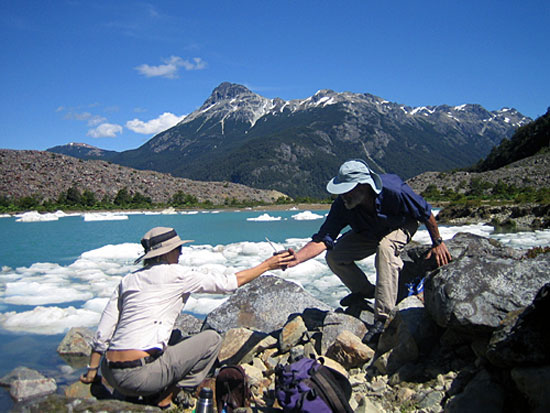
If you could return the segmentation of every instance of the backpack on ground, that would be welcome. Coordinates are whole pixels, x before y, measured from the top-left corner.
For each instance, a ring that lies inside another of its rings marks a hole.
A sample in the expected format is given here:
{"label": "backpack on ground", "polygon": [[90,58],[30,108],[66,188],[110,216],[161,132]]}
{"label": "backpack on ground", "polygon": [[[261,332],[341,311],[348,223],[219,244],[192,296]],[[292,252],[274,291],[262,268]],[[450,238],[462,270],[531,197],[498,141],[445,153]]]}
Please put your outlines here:
{"label": "backpack on ground", "polygon": [[353,413],[349,401],[352,392],[351,386],[347,378],[338,372],[323,365],[319,361],[308,358],[302,358],[296,362],[276,368],[276,378],[275,391],[278,402],[285,412],[343,413]]}
{"label": "backpack on ground", "polygon": [[240,366],[225,366],[220,369],[216,377],[215,390],[217,412],[231,413],[235,409],[241,407],[248,407],[250,403],[251,394],[247,377],[244,369]]}

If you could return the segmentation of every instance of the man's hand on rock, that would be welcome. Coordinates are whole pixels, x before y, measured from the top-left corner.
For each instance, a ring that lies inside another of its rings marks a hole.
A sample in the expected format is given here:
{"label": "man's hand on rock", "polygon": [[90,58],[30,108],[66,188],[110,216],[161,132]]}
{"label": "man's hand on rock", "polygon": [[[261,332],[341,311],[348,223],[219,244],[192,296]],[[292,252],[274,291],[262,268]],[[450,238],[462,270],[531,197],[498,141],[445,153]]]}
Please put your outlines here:
{"label": "man's hand on rock", "polygon": [[438,266],[447,265],[452,259],[451,255],[446,246],[444,242],[441,242],[438,246],[433,246],[431,250],[427,253],[426,259],[431,259],[432,255],[435,256],[435,259]]}

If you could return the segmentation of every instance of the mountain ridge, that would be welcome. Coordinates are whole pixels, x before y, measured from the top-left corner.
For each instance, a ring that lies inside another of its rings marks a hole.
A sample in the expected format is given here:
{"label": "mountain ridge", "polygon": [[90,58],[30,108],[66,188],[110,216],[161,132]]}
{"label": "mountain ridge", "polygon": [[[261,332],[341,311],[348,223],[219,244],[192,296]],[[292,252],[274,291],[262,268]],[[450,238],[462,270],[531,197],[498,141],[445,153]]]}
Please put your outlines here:
{"label": "mountain ridge", "polygon": [[512,135],[516,128],[531,121],[515,109],[505,108],[491,112],[476,104],[412,107],[392,102],[367,93],[337,92],[325,88],[305,99],[288,100],[264,98],[241,85],[224,82],[218,86],[199,108],[170,129],[160,133],[138,148],[117,153],[99,153],[78,154],[58,147],[49,151],[68,154],[86,159],[102,159],[138,169],[149,169],[197,180],[228,181],[258,188],[275,189],[293,196],[326,197],[324,186],[342,161],[355,157],[366,157],[377,171],[396,173],[406,179],[427,171],[439,171],[471,165],[487,154],[491,148]]}

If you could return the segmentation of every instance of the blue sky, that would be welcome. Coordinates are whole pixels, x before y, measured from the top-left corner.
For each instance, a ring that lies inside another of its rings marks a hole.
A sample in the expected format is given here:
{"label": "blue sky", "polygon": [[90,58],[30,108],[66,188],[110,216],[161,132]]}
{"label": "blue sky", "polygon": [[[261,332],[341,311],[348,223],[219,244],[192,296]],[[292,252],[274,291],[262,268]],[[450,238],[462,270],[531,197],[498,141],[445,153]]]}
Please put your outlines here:
{"label": "blue sky", "polygon": [[136,148],[202,105],[217,85],[224,81],[241,84],[268,98],[303,99],[322,89],[372,94],[409,106],[480,104],[490,111],[512,106],[531,119],[544,114],[550,104],[550,54],[547,49],[550,36],[550,2],[525,0],[431,1],[267,1],[212,1],[42,0],[0,0],[0,46],[2,61],[0,68],[0,148],[44,150],[68,142],[83,142],[106,149],[123,150]]}

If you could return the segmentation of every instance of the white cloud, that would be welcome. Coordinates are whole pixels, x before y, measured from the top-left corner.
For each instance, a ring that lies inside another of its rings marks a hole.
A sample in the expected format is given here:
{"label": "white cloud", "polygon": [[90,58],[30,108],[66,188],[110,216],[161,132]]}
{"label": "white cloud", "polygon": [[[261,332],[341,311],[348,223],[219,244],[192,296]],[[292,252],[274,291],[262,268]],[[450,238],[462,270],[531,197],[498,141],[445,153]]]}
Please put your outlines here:
{"label": "white cloud", "polygon": [[87,112],[83,112],[79,113],[71,111],[65,114],[64,118],[70,120],[86,121],[90,119],[92,117],[91,113]]}
{"label": "white cloud", "polygon": [[207,65],[200,57],[196,57],[191,60],[187,60],[177,56],[172,56],[167,59],[163,59],[164,64],[153,66],[147,64],[143,64],[135,68],[139,73],[147,77],[164,77],[173,79],[178,77],[178,71],[181,66],[187,71],[204,69]]}
{"label": "white cloud", "polygon": [[94,138],[110,137],[114,138],[117,134],[121,133],[123,129],[121,125],[107,123],[103,123],[95,128],[88,131],[87,136]]}
{"label": "white cloud", "polygon": [[96,115],[94,115],[88,119],[88,126],[93,127],[101,124],[104,123],[107,119],[103,117]]}
{"label": "white cloud", "polygon": [[81,121],[86,121],[89,127],[93,127],[105,122],[107,118],[97,115],[93,115],[88,112],[80,112],[82,113],[74,112],[69,112],[65,115],[65,119]]}
{"label": "white cloud", "polygon": [[185,115],[179,116],[173,114],[168,112],[166,112],[161,115],[155,119],[152,119],[146,122],[143,121],[136,118],[130,121],[126,122],[125,127],[137,133],[150,135],[159,133],[175,125],[185,118]]}

